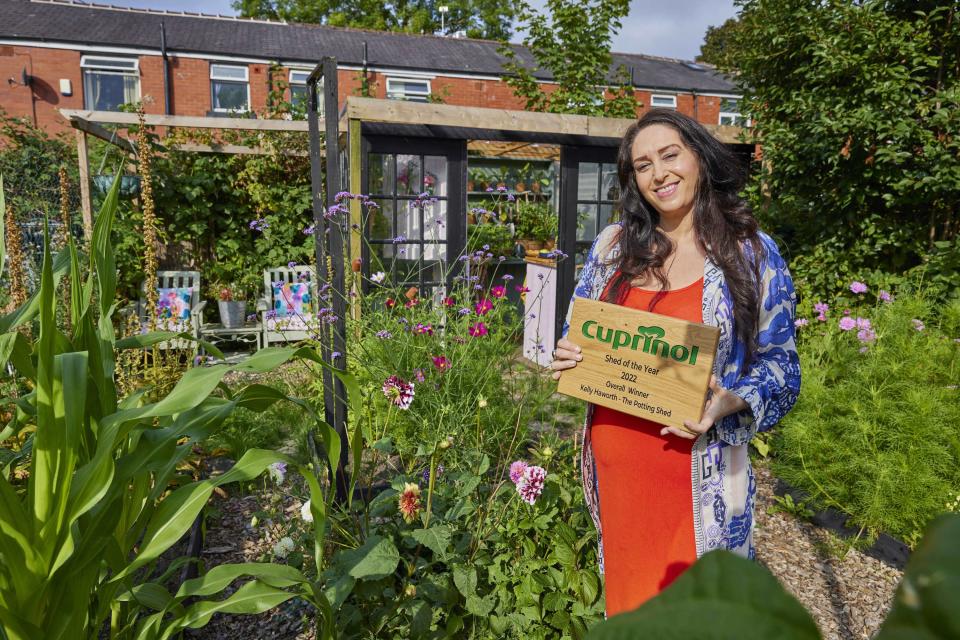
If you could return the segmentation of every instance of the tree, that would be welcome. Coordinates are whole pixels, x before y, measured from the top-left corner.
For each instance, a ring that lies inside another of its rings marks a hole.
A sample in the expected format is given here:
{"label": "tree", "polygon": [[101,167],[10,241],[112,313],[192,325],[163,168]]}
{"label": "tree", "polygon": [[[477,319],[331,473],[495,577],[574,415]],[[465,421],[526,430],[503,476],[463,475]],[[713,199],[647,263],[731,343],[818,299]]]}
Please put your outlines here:
{"label": "tree", "polygon": [[925,261],[936,252],[951,251],[953,257],[945,260],[941,254],[933,263],[956,264],[960,249],[960,21],[956,3],[864,0],[828,0],[812,3],[807,0],[738,0],[740,15],[723,60],[728,71],[736,71],[742,93],[741,110],[755,122],[754,135],[762,143],[763,157],[748,192],[763,223],[777,232],[795,258],[791,268],[819,293],[830,293],[852,277],[876,270],[897,274]]}
{"label": "tree", "polygon": [[725,59],[728,53],[730,40],[734,32],[740,24],[736,18],[729,18],[720,26],[708,26],[697,61],[715,65],[723,65],[727,67],[734,67],[736,63],[732,60],[728,61]]}
{"label": "tree", "polygon": [[[448,34],[464,31],[468,37],[507,41],[511,35],[511,25],[514,15],[513,3],[506,0],[444,0],[438,3],[431,0],[399,0],[390,3],[376,2],[372,0],[234,0],[232,5],[242,16],[305,23],[313,23],[387,31],[434,34],[440,33],[443,22],[443,33]],[[449,11],[443,19],[437,8],[441,5],[449,6]]]}
{"label": "tree", "polygon": [[[502,66],[511,75],[505,79],[517,96],[524,99],[528,110],[548,112],[617,117],[635,117],[638,106],[626,72],[622,67],[617,70],[610,97],[606,95],[612,63],[610,48],[613,36],[620,28],[629,10],[629,0],[547,0],[545,13],[537,13],[526,1],[522,0],[518,5],[518,18],[526,35],[523,42],[534,58],[537,68],[529,69],[522,64],[514,47],[502,46],[500,51],[509,61]],[[549,69],[557,86],[553,91],[544,91],[533,75],[538,68]]]}

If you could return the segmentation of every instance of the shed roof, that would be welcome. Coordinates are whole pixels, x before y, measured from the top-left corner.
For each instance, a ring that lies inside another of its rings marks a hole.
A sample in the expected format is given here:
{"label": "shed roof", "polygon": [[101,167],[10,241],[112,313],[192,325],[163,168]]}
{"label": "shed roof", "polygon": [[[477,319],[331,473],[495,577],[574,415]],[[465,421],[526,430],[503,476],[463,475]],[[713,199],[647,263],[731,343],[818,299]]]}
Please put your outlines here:
{"label": "shed roof", "polygon": [[[323,56],[332,56],[342,65],[359,66],[363,64],[363,44],[367,43],[367,62],[371,67],[412,71],[494,76],[503,75],[504,58],[498,51],[501,43],[486,40],[377,31],[155,10],[133,9],[65,0],[0,0],[0,39],[60,43],[94,47],[119,47],[160,50],[160,23],[164,22],[168,52],[218,56],[233,56],[295,63],[315,64]],[[634,86],[662,90],[738,93],[736,86],[722,74],[709,67],[691,68],[689,62],[636,54],[614,53],[613,70],[623,64],[632,73]],[[535,66],[530,52],[521,45],[509,44],[528,68]],[[536,70],[537,79],[551,80],[552,76],[547,70]]]}

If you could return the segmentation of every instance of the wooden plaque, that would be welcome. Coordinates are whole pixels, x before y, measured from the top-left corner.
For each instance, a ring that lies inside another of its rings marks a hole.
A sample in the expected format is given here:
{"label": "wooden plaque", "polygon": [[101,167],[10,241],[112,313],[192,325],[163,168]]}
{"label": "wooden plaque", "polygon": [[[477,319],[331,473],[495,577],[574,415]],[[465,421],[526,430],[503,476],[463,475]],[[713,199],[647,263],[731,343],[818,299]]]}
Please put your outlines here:
{"label": "wooden plaque", "polygon": [[715,359],[719,335],[719,328],[579,297],[573,301],[573,310],[567,339],[581,348],[583,359],[573,368],[562,371],[558,387],[559,392],[603,406],[648,419],[661,424],[685,429],[683,420],[700,421]]}

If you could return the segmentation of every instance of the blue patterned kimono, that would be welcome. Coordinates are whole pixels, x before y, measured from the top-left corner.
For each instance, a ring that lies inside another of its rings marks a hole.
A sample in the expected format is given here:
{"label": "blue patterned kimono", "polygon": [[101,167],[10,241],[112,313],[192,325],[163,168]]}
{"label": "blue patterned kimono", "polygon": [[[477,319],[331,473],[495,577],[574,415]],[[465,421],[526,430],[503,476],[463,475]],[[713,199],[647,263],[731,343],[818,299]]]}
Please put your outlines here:
{"label": "blue patterned kimono", "polygon": [[[756,485],[748,454],[748,441],[756,432],[770,429],[791,409],[799,394],[801,373],[795,345],[795,294],[791,277],[774,241],[762,232],[760,238],[767,254],[761,271],[762,292],[756,351],[745,375],[741,375],[746,349],[735,333],[732,298],[721,269],[707,257],[704,266],[702,313],[703,323],[719,327],[720,334],[714,372],[721,386],[744,399],[749,409],[725,417],[695,441],[692,451],[691,468],[694,525],[697,557],[715,549],[725,549],[753,559],[752,530]],[[618,255],[620,245],[616,241],[620,226],[618,222],[605,228],[591,247],[573,296],[598,300],[616,271],[609,262]],[[588,402],[583,434],[582,469],[586,502],[600,536],[601,571],[603,559],[596,467],[591,444],[591,429],[594,406]],[[561,335],[567,336],[572,308],[572,299]],[[744,250],[752,258],[752,247],[746,243]]]}

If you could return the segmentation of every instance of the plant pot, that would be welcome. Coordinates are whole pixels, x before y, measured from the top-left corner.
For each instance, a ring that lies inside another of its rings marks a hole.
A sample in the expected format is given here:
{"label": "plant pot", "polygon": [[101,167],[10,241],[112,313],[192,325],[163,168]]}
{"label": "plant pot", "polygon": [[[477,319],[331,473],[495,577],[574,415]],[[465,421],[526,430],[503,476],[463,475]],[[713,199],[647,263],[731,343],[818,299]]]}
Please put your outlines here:
{"label": "plant pot", "polygon": [[543,242],[543,249],[550,251],[554,250],[556,245],[556,241],[553,237]]}
{"label": "plant pot", "polygon": [[521,182],[520,182],[515,185],[516,192],[524,192],[526,191],[526,187],[525,183]]}
{"label": "plant pot", "polygon": [[478,224],[477,223],[477,216],[474,212],[469,212],[467,215],[468,223],[472,225]]}
{"label": "plant pot", "polygon": [[[120,184],[119,195],[122,197],[130,197],[140,194],[141,177],[137,175],[122,175],[120,178]],[[114,182],[115,176],[110,174],[92,175],[91,180],[94,188],[99,194],[104,195],[108,193]]]}
{"label": "plant pot", "polygon": [[539,193],[541,189],[541,185],[539,182],[535,181],[533,182],[532,182],[530,186],[530,190],[535,193]]}
{"label": "plant pot", "polygon": [[243,326],[246,319],[246,301],[218,301],[218,304],[222,326],[226,328],[238,328]]}
{"label": "plant pot", "polygon": [[475,189],[475,183],[473,180],[469,180],[467,184],[467,188],[468,192],[473,192]]}
{"label": "plant pot", "polygon": [[543,248],[543,244],[540,240],[526,239],[522,239],[521,242],[527,252],[537,252]]}

